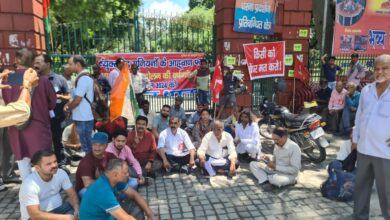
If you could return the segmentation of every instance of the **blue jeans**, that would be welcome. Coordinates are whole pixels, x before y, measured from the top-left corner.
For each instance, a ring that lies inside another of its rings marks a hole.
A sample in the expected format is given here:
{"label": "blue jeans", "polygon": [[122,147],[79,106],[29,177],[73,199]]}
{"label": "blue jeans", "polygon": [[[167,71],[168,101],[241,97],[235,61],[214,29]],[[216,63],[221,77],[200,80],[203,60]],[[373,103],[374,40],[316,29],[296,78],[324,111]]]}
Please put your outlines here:
{"label": "blue jeans", "polygon": [[91,152],[92,146],[92,140],[91,142],[92,137],[92,133],[94,126],[94,120],[90,120],[92,121],[74,121],[76,125],[77,132],[79,136],[81,145],[82,145],[82,149],[87,153]]}
{"label": "blue jeans", "polygon": [[50,213],[61,214],[68,214],[72,215],[74,214],[74,210],[72,206],[71,206],[69,202],[64,202],[61,206],[54,209],[50,211]]}
{"label": "blue jeans", "polygon": [[197,89],[197,103],[205,104],[209,104],[210,103],[209,96],[209,91],[205,91],[203,90]]}

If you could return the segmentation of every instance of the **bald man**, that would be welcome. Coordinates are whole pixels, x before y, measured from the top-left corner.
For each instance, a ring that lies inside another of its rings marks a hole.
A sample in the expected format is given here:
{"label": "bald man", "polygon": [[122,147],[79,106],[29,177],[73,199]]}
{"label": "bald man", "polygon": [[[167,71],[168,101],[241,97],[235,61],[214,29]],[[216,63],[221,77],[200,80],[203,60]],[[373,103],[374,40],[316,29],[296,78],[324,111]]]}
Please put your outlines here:
{"label": "bald man", "polygon": [[336,85],[336,89],[332,91],[328,106],[329,113],[328,118],[328,130],[332,132],[338,132],[338,127],[345,104],[345,98],[347,94],[347,90],[344,89],[342,81],[337,81]]}

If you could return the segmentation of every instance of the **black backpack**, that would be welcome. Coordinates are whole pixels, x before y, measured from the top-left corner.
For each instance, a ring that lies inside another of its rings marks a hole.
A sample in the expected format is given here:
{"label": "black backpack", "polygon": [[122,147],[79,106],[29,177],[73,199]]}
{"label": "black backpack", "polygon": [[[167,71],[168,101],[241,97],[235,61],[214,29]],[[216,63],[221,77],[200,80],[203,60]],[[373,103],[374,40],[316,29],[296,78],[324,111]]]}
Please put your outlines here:
{"label": "black backpack", "polygon": [[107,119],[108,117],[108,112],[109,110],[107,97],[106,97],[96,79],[92,78],[87,71],[82,73],[80,73],[75,82],[75,87],[77,87],[78,80],[83,76],[87,76],[91,78],[93,81],[94,98],[92,102],[87,98],[87,94],[85,94],[83,98],[85,98],[88,103],[90,104],[94,118],[97,121],[103,121]]}

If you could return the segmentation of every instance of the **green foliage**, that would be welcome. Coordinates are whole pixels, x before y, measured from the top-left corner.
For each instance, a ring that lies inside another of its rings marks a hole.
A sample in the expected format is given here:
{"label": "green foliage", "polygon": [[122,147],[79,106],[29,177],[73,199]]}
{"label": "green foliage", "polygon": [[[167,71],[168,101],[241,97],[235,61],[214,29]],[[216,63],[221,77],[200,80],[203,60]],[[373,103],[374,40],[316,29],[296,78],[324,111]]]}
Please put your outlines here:
{"label": "green foliage", "polygon": [[207,9],[209,9],[213,8],[215,4],[215,0],[189,0],[189,6],[190,10],[191,10],[197,7],[203,7]]}

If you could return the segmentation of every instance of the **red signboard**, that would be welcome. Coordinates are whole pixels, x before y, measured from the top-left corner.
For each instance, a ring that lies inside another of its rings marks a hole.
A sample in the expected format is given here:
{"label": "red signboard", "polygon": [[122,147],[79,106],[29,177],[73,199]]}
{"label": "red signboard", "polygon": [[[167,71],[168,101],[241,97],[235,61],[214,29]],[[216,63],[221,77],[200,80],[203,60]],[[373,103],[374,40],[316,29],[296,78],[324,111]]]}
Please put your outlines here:
{"label": "red signboard", "polygon": [[133,53],[131,54],[96,54],[96,61],[102,72],[107,75],[116,67],[115,64],[116,59],[122,58],[130,65],[135,62],[139,67],[139,71],[147,76],[152,81],[152,90],[148,91],[145,95],[164,96],[171,96],[180,95],[183,93],[194,93],[196,90],[193,83],[188,80],[187,76],[198,68],[200,64],[200,60],[205,56],[201,53]]}
{"label": "red signboard", "polygon": [[285,44],[283,40],[278,42],[257,43],[249,44],[244,44],[244,52],[246,57],[249,74],[251,80],[260,78],[277,77],[283,77],[285,68],[284,66]]}
{"label": "red signboard", "polygon": [[390,53],[390,4],[390,0],[336,0],[336,18],[333,45],[333,54],[337,55],[357,53],[362,54],[377,55],[386,53]]}

